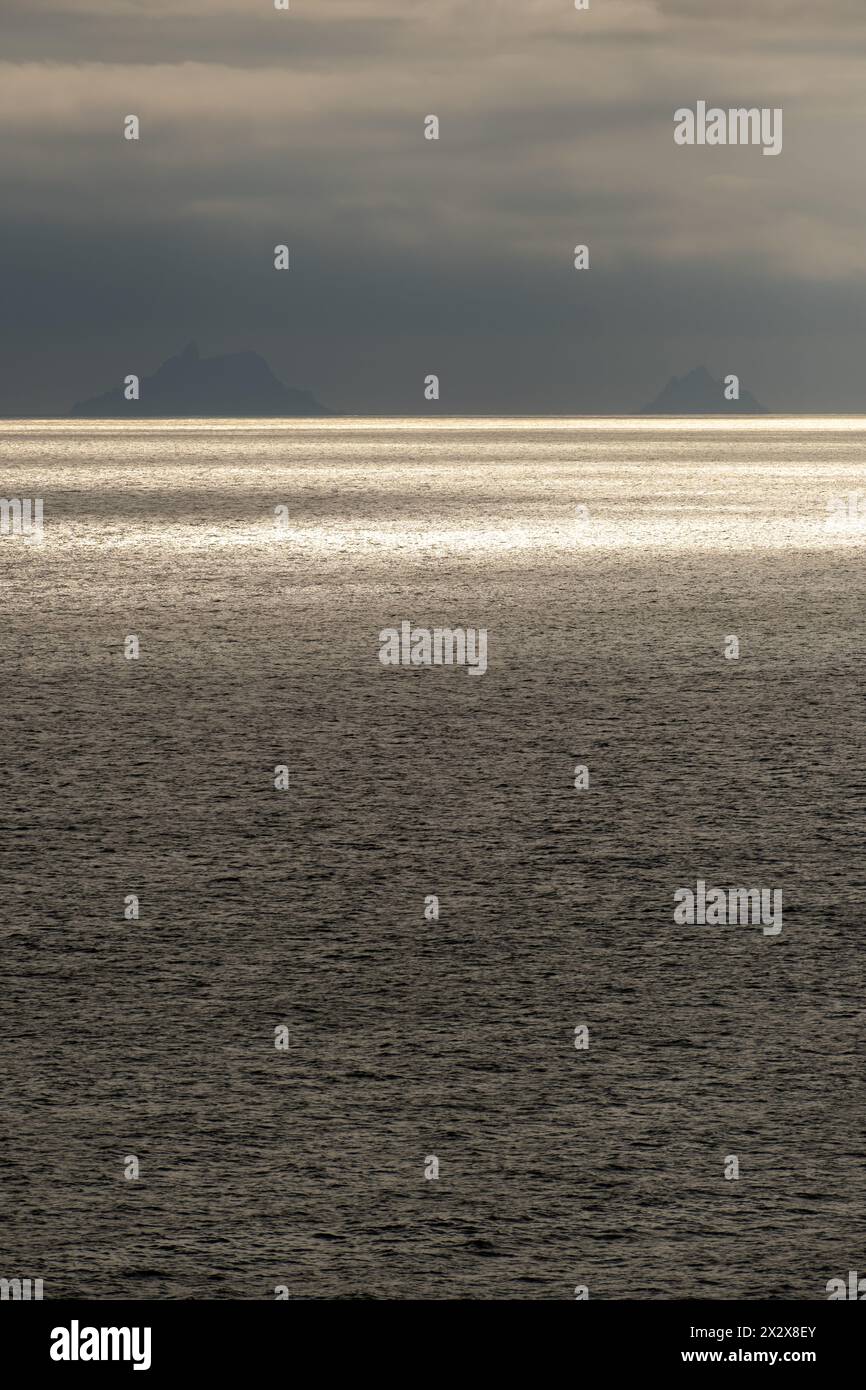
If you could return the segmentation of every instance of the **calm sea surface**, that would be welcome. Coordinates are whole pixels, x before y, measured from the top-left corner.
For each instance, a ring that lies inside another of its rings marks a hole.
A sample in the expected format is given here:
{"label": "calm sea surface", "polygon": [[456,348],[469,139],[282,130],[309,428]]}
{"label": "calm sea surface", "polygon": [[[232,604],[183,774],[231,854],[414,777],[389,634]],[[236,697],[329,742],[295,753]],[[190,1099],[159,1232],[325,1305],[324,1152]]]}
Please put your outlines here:
{"label": "calm sea surface", "polygon": [[[46,1297],[271,1298],[280,1284],[295,1298],[569,1299],[582,1283],[593,1298],[825,1298],[826,1281],[864,1267],[864,908],[866,515],[828,525],[828,502],[866,494],[866,420],[422,421],[0,423],[0,493],[44,499],[44,540],[0,536],[3,689],[0,1276],[43,1277]],[[480,678],[455,668],[386,669],[377,661],[381,628],[412,624],[487,628],[489,670]],[[784,890],[784,930],[674,925],[673,893],[700,880]],[[589,765],[590,790],[574,789],[575,764]],[[273,788],[276,765],[289,766],[289,791]],[[140,897],[140,920],[123,918],[128,894]],[[439,921],[424,920],[428,894],[440,897]],[[737,634],[740,660],[725,660],[725,637]],[[727,1156],[739,1157],[740,1180],[724,1180]],[[140,638],[139,660],[123,657],[128,634]],[[589,1051],[574,1048],[579,1024],[590,1027]]]}

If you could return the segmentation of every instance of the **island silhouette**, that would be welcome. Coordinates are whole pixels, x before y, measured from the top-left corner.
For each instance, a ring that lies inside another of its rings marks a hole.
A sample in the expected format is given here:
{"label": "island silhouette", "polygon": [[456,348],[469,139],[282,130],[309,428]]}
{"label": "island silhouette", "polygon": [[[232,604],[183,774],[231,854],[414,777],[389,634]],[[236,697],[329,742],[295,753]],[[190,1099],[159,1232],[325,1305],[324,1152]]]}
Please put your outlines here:
{"label": "island silhouette", "polygon": [[746,414],[767,413],[765,408],[747,391],[740,388],[739,399],[729,401],[725,396],[725,383],[714,379],[704,366],[700,366],[681,377],[672,377],[653,401],[643,407],[641,413],[648,414],[680,415],[701,414],[720,415],[730,413],[742,413]]}
{"label": "island silhouette", "polygon": [[310,391],[287,387],[274,375],[267,363],[259,354],[249,351],[202,358],[195,342],[190,342],[180,354],[165,361],[151,376],[139,379],[137,399],[127,399],[126,386],[122,383],[100,395],[75,403],[70,412],[70,416],[87,418],[232,417],[282,417],[329,416],[333,413],[316,400]]}

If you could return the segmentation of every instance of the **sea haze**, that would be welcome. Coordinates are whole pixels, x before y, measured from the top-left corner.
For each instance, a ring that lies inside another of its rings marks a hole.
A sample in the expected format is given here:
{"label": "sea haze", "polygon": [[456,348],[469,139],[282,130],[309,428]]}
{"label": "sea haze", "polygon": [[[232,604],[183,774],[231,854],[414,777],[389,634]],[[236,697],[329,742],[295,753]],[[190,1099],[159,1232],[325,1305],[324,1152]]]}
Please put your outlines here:
{"label": "sea haze", "polygon": [[[828,524],[831,500],[866,490],[866,419],[342,420],[275,422],[2,422],[2,495],[44,498],[44,540],[1,536],[5,742],[2,813],[3,1274],[44,1278],[46,1297],[270,1298],[284,1284],[293,1298],[568,1298],[584,1283],[591,1298],[826,1298],[825,1283],[863,1265],[865,1163],[863,1050],[864,526]],[[783,889],[784,930],[675,925],[673,894],[697,881]],[[402,622],[488,629],[488,671],[380,665],[379,632]],[[426,895],[439,895],[440,921],[424,921]],[[140,896],[140,921],[124,920],[126,895]],[[574,789],[575,764],[589,765],[590,790]],[[289,791],[274,789],[275,765],[289,765]],[[723,1179],[727,1155],[739,1156],[740,1180]],[[140,1179],[124,1180],[125,1156],[139,1157]],[[140,659],[124,659],[126,635],[139,636]],[[728,635],[740,637],[740,660],[723,657]],[[579,1024],[590,1027],[589,1051],[573,1046]],[[288,1051],[273,1046],[278,1024],[290,1028]]]}

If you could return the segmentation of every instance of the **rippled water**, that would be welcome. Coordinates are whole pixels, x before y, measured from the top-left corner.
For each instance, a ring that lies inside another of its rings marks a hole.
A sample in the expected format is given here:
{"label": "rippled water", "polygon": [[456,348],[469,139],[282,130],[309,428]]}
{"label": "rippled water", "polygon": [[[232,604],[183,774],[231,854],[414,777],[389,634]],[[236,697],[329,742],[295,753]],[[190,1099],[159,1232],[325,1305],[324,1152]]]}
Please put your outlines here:
{"label": "rippled water", "polygon": [[[862,1267],[864,1226],[863,935],[864,535],[860,520],[828,525],[828,501],[866,489],[866,420],[367,421],[0,424],[0,493],[44,498],[44,540],[0,537],[5,764],[2,788],[2,1276],[44,1277],[46,1297],[270,1297],[279,1283],[297,1297],[568,1299],[584,1283],[592,1298],[825,1297],[826,1280]],[[386,669],[378,662],[379,630],[400,623],[487,627],[489,669],[482,679],[448,668]],[[696,881],[783,888],[784,931],[674,925],[673,892]],[[590,766],[590,791],[574,790],[575,763]],[[124,920],[124,897],[140,895],[141,920]],[[426,895],[439,895],[440,921],[424,920]],[[290,767],[290,790],[274,790],[274,767]],[[124,1180],[125,1156],[139,1157],[140,1180]],[[574,1026],[586,1023],[591,1048],[575,1050]],[[140,637],[140,659],[124,659],[126,635]],[[722,655],[729,634],[740,637],[740,660]],[[278,1024],[291,1030],[287,1052],[273,1046]],[[735,1153],[740,1180],[722,1176]]]}

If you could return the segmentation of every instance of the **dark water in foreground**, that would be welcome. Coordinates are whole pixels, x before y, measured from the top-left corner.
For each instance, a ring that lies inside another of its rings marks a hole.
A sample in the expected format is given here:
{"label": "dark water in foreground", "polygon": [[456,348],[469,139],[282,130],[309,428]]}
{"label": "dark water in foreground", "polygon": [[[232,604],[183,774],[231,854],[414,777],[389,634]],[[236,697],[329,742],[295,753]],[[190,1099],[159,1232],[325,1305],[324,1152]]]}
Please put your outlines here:
{"label": "dark water in foreground", "polygon": [[[44,498],[45,540],[0,537],[5,764],[0,812],[2,916],[0,1275],[44,1277],[46,1297],[270,1297],[281,1283],[297,1298],[570,1298],[579,1283],[595,1298],[825,1298],[826,1281],[864,1267],[864,1131],[864,534],[861,525],[828,526],[827,500],[866,487],[866,422],[637,422],[329,422],[212,426],[36,424],[0,426],[0,492]],[[378,632],[401,621],[488,628],[489,671],[382,668]],[[783,889],[784,931],[674,925],[673,893],[697,880]],[[575,763],[589,764],[590,791],[574,790]],[[140,895],[141,920],[124,920],[124,898]],[[440,896],[440,921],[424,921],[427,894]],[[723,659],[726,635],[740,636],[740,660]],[[574,1049],[575,1025],[590,1026],[590,1050]],[[274,765],[286,763],[290,790],[273,789]],[[140,659],[124,659],[125,635],[140,637]],[[726,1156],[739,1156],[740,1180],[724,1180]],[[125,1156],[139,1157],[141,1178],[124,1179]],[[274,1049],[274,1027],[286,1023],[289,1050]],[[424,1180],[429,1155],[439,1158],[439,1181]]]}

